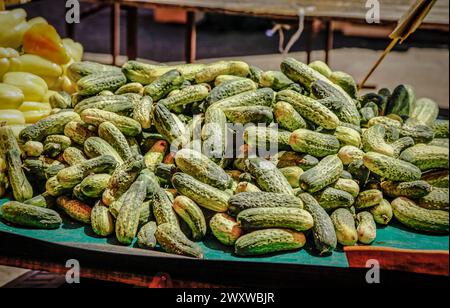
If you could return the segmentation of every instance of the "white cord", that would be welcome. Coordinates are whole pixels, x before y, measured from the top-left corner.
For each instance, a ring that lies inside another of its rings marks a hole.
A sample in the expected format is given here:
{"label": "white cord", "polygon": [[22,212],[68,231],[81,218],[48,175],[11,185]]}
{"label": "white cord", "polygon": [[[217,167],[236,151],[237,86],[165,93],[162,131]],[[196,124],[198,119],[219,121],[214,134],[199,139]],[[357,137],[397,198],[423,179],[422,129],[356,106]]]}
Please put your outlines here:
{"label": "white cord", "polygon": [[287,55],[293,46],[300,38],[304,30],[305,15],[305,11],[311,11],[315,10],[315,7],[307,7],[306,10],[302,7],[298,7],[298,19],[299,21],[297,30],[290,39],[285,47],[283,47],[285,39],[284,30],[288,31],[291,29],[291,25],[281,24],[276,24],[272,29],[267,32],[268,36],[273,36],[277,31],[279,35],[279,52],[285,56]]}

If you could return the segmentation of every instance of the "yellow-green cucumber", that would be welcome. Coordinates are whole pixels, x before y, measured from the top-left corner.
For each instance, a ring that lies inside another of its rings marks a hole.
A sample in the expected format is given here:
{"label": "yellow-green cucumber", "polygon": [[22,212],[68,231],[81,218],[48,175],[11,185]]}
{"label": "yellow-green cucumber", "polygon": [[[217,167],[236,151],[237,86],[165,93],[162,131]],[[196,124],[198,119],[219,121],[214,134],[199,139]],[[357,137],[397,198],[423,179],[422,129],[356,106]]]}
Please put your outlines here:
{"label": "yellow-green cucumber", "polygon": [[107,121],[113,123],[125,136],[129,136],[133,137],[141,133],[142,129],[140,123],[128,117],[122,116],[112,112],[96,109],[87,109],[80,113],[81,118],[85,123],[99,127],[100,124]]}
{"label": "yellow-green cucumber", "polygon": [[338,208],[347,208],[353,205],[356,199],[348,192],[331,187],[328,187],[323,190],[316,193],[314,196],[322,207],[328,212],[331,212]]}
{"label": "yellow-green cucumber", "polygon": [[101,138],[109,143],[112,147],[120,156],[124,162],[132,158],[133,154],[128,143],[126,138],[123,134],[113,123],[109,122],[102,122],[98,127],[98,133]]}
{"label": "yellow-green cucumber", "polygon": [[384,194],[390,197],[394,198],[398,197],[403,196],[413,199],[417,199],[425,196],[429,194],[432,190],[432,186],[427,182],[422,180],[407,182],[402,182],[384,181],[380,184]]}
{"label": "yellow-green cucumber", "polygon": [[363,244],[371,244],[376,238],[376,224],[374,219],[371,213],[366,211],[362,211],[364,212],[359,212],[356,216],[357,227],[358,241]]}
{"label": "yellow-green cucumber", "polygon": [[401,159],[410,163],[418,167],[423,171],[427,171],[433,169],[449,169],[449,149],[436,146],[424,145],[420,144],[409,148],[405,150],[401,153],[400,158]]}
{"label": "yellow-green cucumber", "polygon": [[250,158],[245,161],[246,167],[250,173],[254,176],[258,185],[262,190],[267,192],[282,193],[290,195],[293,195],[293,191],[292,188],[287,180],[281,172],[273,163],[267,160],[259,158]]}
{"label": "yellow-green cucumber", "polygon": [[173,175],[172,179],[172,183],[179,193],[191,199],[199,205],[210,210],[218,212],[226,212],[228,209],[228,201],[230,197],[227,193],[221,190],[206,184],[197,180],[191,176],[184,173],[178,172]]}
{"label": "yellow-green cucumber", "polygon": [[137,235],[137,244],[140,248],[145,249],[153,249],[156,247],[157,243],[155,235],[157,229],[157,225],[154,221],[150,221],[141,227]]}
{"label": "yellow-green cucumber", "polygon": [[119,154],[112,146],[111,144],[102,138],[98,137],[89,137],[84,144],[84,152],[90,159],[105,155],[115,158],[113,159],[120,165],[124,163],[123,158]]}
{"label": "yellow-green cucumber", "polygon": [[365,209],[379,204],[383,199],[383,193],[380,191],[376,189],[370,189],[361,192],[356,199],[355,208],[359,210],[361,209]]}
{"label": "yellow-green cucumber", "polygon": [[24,142],[32,140],[35,141],[43,141],[45,137],[49,135],[60,134],[64,133],[64,128],[66,124],[72,121],[80,121],[80,117],[77,113],[70,111],[51,115],[43,119],[32,125],[26,127],[20,132],[19,136],[20,140]]}
{"label": "yellow-green cucumber", "polygon": [[276,122],[280,125],[280,127],[292,132],[298,129],[305,128],[307,127],[306,121],[303,118],[295,109],[292,105],[286,102],[280,101],[274,105],[273,110]]}
{"label": "yellow-green cucumber", "polygon": [[92,174],[83,179],[83,180],[80,184],[80,188],[82,193],[86,196],[90,198],[100,198],[106,188],[111,177],[109,174]]}
{"label": "yellow-green cucumber", "polygon": [[395,218],[401,223],[409,228],[423,232],[444,234],[448,234],[449,230],[449,214],[447,211],[435,210],[431,210],[420,207],[406,197],[400,197],[391,202]]}
{"label": "yellow-green cucumber", "polygon": [[115,159],[111,156],[104,155],[106,156],[100,156],[72,166],[64,169],[58,172],[57,178],[62,187],[66,188],[70,188],[75,186],[80,183],[87,176],[92,173],[112,172],[117,164]]}
{"label": "yellow-green cucumber", "polygon": [[389,201],[385,199],[383,199],[379,204],[372,207],[369,210],[373,217],[376,223],[383,225],[388,225],[391,220],[393,216],[393,212],[392,207]]}
{"label": "yellow-green cucumber", "polygon": [[131,244],[137,234],[139,224],[140,210],[141,206],[144,201],[146,197],[147,191],[147,186],[144,180],[139,177],[130,187],[125,195],[123,204],[121,208],[117,217],[115,228],[116,237],[119,242],[125,245]]}
{"label": "yellow-green cucumber", "polygon": [[443,188],[433,187],[430,193],[417,200],[417,205],[424,208],[432,210],[440,210],[449,211],[449,188],[447,187]]}
{"label": "yellow-green cucumber", "polygon": [[207,229],[205,218],[203,213],[196,203],[187,197],[183,196],[177,196],[173,203],[173,209],[184,222],[188,225],[191,232],[192,239],[196,241],[201,239],[205,236]]}
{"label": "yellow-green cucumber", "polygon": [[313,227],[314,223],[312,216],[305,210],[293,207],[275,207],[271,208],[253,208],[242,211],[238,214],[237,219],[243,229],[278,228],[286,228],[298,231],[305,231],[310,229]]}
{"label": "yellow-green cucumber", "polygon": [[93,230],[95,234],[102,237],[106,237],[110,235],[114,232],[114,222],[108,208],[99,200],[92,209],[91,214],[91,225]]}
{"label": "yellow-green cucumber", "polygon": [[352,246],[356,244],[358,240],[358,233],[357,233],[355,220],[352,213],[348,209],[342,208],[337,208],[330,216],[333,223],[338,243],[344,246]]}
{"label": "yellow-green cucumber", "polygon": [[390,180],[403,182],[419,180],[421,176],[421,170],[417,167],[411,163],[375,152],[368,152],[363,156],[363,160],[364,166],[368,168],[372,172],[382,177]]}
{"label": "yellow-green cucumber", "polygon": [[340,148],[340,142],[335,136],[312,131],[304,129],[299,129],[291,133],[289,140],[289,144],[292,148],[295,151],[308,154],[317,157],[324,157],[330,155],[337,154]]}
{"label": "yellow-green cucumber", "polygon": [[294,250],[302,248],[306,243],[306,238],[304,233],[285,229],[277,229],[268,229],[253,231],[242,236],[235,242],[235,253],[239,256],[247,256],[260,255],[284,251]]}
{"label": "yellow-green cucumber", "polygon": [[188,239],[180,229],[179,227],[169,223],[165,223],[157,226],[155,237],[157,241],[163,250],[169,253],[190,256],[198,258],[203,258],[203,253],[201,247],[197,244]]}

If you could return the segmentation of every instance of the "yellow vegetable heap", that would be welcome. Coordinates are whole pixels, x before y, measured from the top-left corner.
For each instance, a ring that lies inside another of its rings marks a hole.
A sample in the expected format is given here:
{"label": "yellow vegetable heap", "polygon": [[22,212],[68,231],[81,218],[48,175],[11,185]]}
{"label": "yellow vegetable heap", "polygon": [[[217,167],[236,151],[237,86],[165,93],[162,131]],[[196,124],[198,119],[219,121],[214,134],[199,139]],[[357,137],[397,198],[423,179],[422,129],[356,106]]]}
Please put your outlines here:
{"label": "yellow vegetable heap", "polygon": [[50,115],[51,109],[48,98],[58,91],[64,91],[72,95],[76,90],[76,84],[67,77],[66,70],[70,64],[81,60],[83,53],[83,46],[69,38],[61,39],[54,27],[48,24],[44,18],[38,17],[27,20],[27,13],[22,8],[8,11],[0,11],[0,121],[12,126],[15,131],[19,131],[27,124],[32,124]]}

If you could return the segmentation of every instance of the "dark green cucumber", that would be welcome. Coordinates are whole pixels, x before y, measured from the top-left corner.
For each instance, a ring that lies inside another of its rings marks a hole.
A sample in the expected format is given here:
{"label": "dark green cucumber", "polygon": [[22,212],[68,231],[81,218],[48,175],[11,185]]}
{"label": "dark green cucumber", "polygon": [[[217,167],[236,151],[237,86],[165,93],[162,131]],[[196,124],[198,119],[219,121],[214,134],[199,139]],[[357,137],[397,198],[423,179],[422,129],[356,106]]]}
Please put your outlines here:
{"label": "dark green cucumber", "polygon": [[339,178],[343,170],[343,165],[341,161],[337,155],[330,155],[321,160],[318,165],[310,169],[302,174],[300,178],[300,188],[311,193],[316,192],[337,181]]}
{"label": "dark green cucumber", "polygon": [[290,207],[298,208],[303,209],[303,204],[302,200],[294,196],[289,195],[281,193],[261,192],[244,192],[233,196],[229,199],[228,203],[229,207],[228,210],[232,215],[236,215],[242,211],[247,209],[258,208]]}
{"label": "dark green cucumber", "polygon": [[390,197],[394,198],[398,197],[403,196],[413,199],[417,199],[425,196],[429,194],[432,190],[432,186],[427,182],[422,180],[407,182],[401,182],[385,181],[380,184],[384,194]]}
{"label": "dark green cucumber", "polygon": [[150,96],[154,102],[156,102],[163,98],[172,91],[180,88],[185,80],[184,78],[178,70],[171,70],[159,77],[154,81],[148,85],[144,87],[144,95]]}
{"label": "dark green cucumber", "polygon": [[331,219],[324,209],[319,204],[314,197],[306,193],[298,195],[303,202],[306,210],[312,215],[314,222],[314,227],[312,228],[315,246],[321,255],[326,254],[332,252],[336,248],[337,244],[337,239],[336,234],[333,223]]}
{"label": "dark green cucumber", "polygon": [[335,136],[312,131],[304,129],[298,129],[291,134],[289,140],[289,144],[295,151],[309,154],[316,157],[323,157],[334,154],[337,154],[340,148],[340,142]]}
{"label": "dark green cucumber", "polygon": [[369,170],[378,175],[387,179],[395,181],[412,181],[419,180],[421,176],[421,170],[414,165],[408,162],[381,154],[373,152],[369,152],[364,155],[363,160],[364,164]]}
{"label": "dark green cucumber", "polygon": [[433,169],[449,169],[449,149],[436,146],[422,145],[417,145],[404,150],[401,154],[399,158],[410,163],[416,166],[423,171],[427,171]]}
{"label": "dark green cucumber", "polygon": [[62,224],[62,220],[59,214],[53,210],[28,204],[26,204],[14,201],[11,201],[6,203],[0,207],[0,217],[5,220],[9,222],[20,226],[27,227],[42,229],[53,229],[57,228]]}
{"label": "dark green cucumber", "polygon": [[404,225],[415,230],[432,233],[448,234],[449,230],[449,212],[438,210],[431,210],[420,207],[410,200],[404,197],[399,197],[392,202],[391,204],[393,208],[394,215],[397,220]]}
{"label": "dark green cucumber", "polygon": [[247,209],[239,213],[237,219],[243,229],[279,228],[287,228],[299,231],[305,231],[310,229],[313,227],[314,223],[312,216],[305,210],[299,208],[287,207],[276,207],[274,208],[257,208]]}
{"label": "dark green cucumber", "polygon": [[174,174],[172,178],[172,182],[173,186],[177,189],[178,193],[187,197],[191,199],[199,205],[210,210],[218,212],[226,212],[228,208],[228,201],[230,197],[227,193],[209,185],[203,183],[197,180],[191,176],[180,172]]}
{"label": "dark green cucumber", "polygon": [[289,195],[293,195],[293,191],[292,188],[287,180],[276,166],[270,161],[259,158],[250,158],[246,160],[246,166],[249,172],[255,177],[259,187],[264,191],[269,192],[280,193],[284,193]]}
{"label": "dark green cucumber", "polygon": [[235,253],[239,256],[245,256],[260,255],[283,251],[295,250],[301,248],[305,245],[306,241],[305,235],[301,232],[297,232],[286,229],[266,229],[264,230],[258,230],[241,236],[235,243]]}
{"label": "dark green cucumber", "polygon": [[417,200],[417,205],[424,208],[432,210],[440,210],[449,211],[449,189],[448,187],[444,188],[433,187],[431,192],[425,196]]}
{"label": "dark green cucumber", "polygon": [[347,208],[353,205],[355,201],[354,197],[348,192],[337,189],[330,187],[328,187],[314,195],[319,203],[327,212],[331,212],[338,208]]}

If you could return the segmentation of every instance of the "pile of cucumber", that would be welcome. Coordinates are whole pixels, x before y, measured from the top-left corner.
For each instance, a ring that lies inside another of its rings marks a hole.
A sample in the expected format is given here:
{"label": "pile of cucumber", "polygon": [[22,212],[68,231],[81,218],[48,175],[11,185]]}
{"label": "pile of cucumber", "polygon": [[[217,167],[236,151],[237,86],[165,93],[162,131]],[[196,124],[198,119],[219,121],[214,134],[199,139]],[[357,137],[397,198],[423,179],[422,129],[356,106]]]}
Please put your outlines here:
{"label": "pile of cucumber", "polygon": [[54,229],[62,224],[61,214],[91,227],[96,234],[104,237],[115,236],[120,243],[130,246],[135,240],[142,249],[162,249],[166,252],[202,258],[204,253],[197,243],[210,234],[224,245],[233,247],[236,256],[260,255],[299,249],[309,242],[319,254],[329,254],[338,247],[374,243],[378,225],[387,225],[394,219],[415,232],[449,234],[449,121],[438,119],[439,107],[434,101],[424,98],[416,99],[413,88],[406,85],[360,96],[354,79],[346,73],[332,71],[325,63],[318,61],[307,65],[289,57],[280,64],[280,71],[265,71],[241,61],[224,61],[207,64],[168,66],[129,61],[121,69],[92,62],[76,62],[69,67],[67,74],[77,84],[78,92],[71,96],[63,92],[51,96],[52,115],[16,133],[9,127],[0,124],[0,192],[13,200],[0,207],[0,217],[5,222],[24,227]]}

